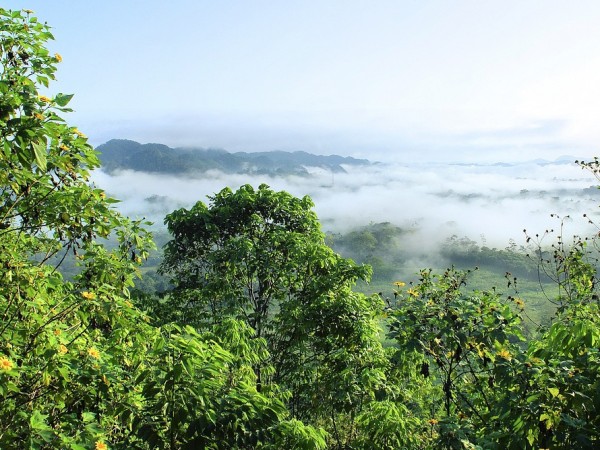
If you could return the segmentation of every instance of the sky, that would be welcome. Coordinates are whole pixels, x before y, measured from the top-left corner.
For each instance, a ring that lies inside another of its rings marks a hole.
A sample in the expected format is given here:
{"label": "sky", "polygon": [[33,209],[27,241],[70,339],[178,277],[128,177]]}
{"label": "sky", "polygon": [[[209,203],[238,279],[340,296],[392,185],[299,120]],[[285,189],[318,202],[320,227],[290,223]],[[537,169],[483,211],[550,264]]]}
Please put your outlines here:
{"label": "sky", "polygon": [[552,160],[566,154],[584,160],[598,154],[600,139],[600,1],[512,0],[494,1],[454,0],[312,0],[284,1],[183,0],[25,1],[8,0],[2,6],[9,9],[29,8],[52,27],[55,39],[48,47],[64,57],[50,92],[74,93],[73,112],[67,119],[88,134],[94,146],[116,137],[177,146],[221,147],[231,151],[300,150],[324,154],[338,154],[397,161],[522,161],[539,158]]}

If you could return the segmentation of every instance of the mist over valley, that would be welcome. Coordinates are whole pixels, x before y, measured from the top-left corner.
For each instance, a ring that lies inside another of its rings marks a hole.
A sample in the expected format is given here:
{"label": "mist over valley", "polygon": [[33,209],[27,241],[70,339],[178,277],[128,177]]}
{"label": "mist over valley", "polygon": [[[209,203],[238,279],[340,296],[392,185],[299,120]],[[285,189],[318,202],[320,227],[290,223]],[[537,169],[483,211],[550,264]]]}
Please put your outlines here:
{"label": "mist over valley", "polygon": [[221,149],[175,149],[159,144],[139,144],[132,141],[114,140],[98,147],[104,166],[93,173],[93,182],[121,201],[117,207],[127,215],[152,221],[160,230],[165,215],[177,208],[189,207],[226,187],[235,189],[244,184],[259,185],[263,182],[276,190],[285,190],[296,196],[310,195],[315,204],[315,210],[325,231],[333,234],[346,233],[359,227],[379,223],[390,223],[404,232],[400,248],[424,263],[451,236],[466,237],[483,246],[505,248],[511,239],[519,245],[525,244],[524,228],[533,236],[560,227],[560,220],[564,219],[566,235],[594,233],[595,228],[583,215],[594,218],[600,197],[593,176],[575,164],[575,157],[565,156],[552,161],[540,160],[525,162],[499,161],[493,164],[471,163],[460,161],[448,163],[430,163],[419,161],[375,161],[338,156],[313,155],[305,152],[289,152],[231,153]]}

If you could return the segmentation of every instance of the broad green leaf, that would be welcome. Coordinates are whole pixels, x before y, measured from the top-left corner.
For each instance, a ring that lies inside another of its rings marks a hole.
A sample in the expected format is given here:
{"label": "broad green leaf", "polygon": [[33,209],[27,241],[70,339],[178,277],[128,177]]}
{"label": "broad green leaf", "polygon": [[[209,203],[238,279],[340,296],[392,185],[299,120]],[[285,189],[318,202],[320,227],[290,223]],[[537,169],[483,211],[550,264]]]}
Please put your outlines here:
{"label": "broad green leaf", "polygon": [[33,149],[37,166],[43,171],[46,171],[47,165],[47,151],[45,143],[36,141],[32,142]]}
{"label": "broad green leaf", "polygon": [[38,410],[35,410],[31,415],[29,422],[32,429],[37,430],[46,430],[50,428],[45,421],[48,416],[49,415],[43,414]]}
{"label": "broad green leaf", "polygon": [[67,105],[70,101],[74,95],[75,94],[64,94],[60,93],[55,96],[54,100],[58,106],[63,107]]}

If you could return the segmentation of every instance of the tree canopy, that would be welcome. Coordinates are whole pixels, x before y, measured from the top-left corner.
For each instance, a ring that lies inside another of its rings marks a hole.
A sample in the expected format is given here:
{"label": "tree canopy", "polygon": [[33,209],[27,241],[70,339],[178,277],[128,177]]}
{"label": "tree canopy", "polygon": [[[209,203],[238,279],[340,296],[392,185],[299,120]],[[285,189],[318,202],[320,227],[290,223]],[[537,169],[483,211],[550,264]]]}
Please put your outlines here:
{"label": "tree canopy", "polygon": [[[598,236],[566,238],[561,233],[549,248],[538,237],[526,237],[536,261],[535,270],[517,255],[513,245],[500,253],[506,261],[517,261],[525,274],[541,273],[554,283],[556,295],[547,295],[553,313],[550,321],[525,328],[529,311],[528,298],[519,294],[517,279],[506,273],[510,296],[496,288],[469,290],[470,270],[421,270],[415,283],[389,280],[391,293],[369,296],[354,291],[356,281],[368,281],[372,270],[329,249],[310,199],[247,184],[235,191],[227,188],[188,209],[175,210],[165,218],[171,237],[165,247],[162,271],[172,277],[173,290],[143,297],[134,293],[141,266],[155,245],[145,223],[122,216],[115,207],[116,201],[90,182],[90,172],[99,167],[98,156],[83,133],[65,121],[71,94],[48,93],[61,57],[46,50],[52,31],[29,11],[0,10],[0,279],[0,447],[40,449],[336,449],[595,449],[600,443],[600,304],[597,280]],[[360,250],[361,257],[374,259],[376,247],[402,243],[401,231],[385,224],[353,234],[345,244]],[[469,243],[461,262],[489,254]],[[599,160],[579,164],[599,176]],[[77,269],[69,279],[60,273],[67,261]],[[461,241],[449,241],[445,256],[456,254]]]}
{"label": "tree canopy", "polygon": [[[265,185],[255,189],[248,184],[234,192],[228,188],[211,197],[209,206],[200,201],[190,209],[181,209],[167,215],[166,222],[173,239],[166,244],[162,270],[170,275],[175,288],[164,304],[173,313],[169,319],[194,326],[199,329],[208,329],[228,317],[244,321],[254,330],[255,337],[265,339],[270,356],[268,378],[291,390],[290,408],[298,417],[303,418],[359,407],[359,397],[372,395],[374,389],[380,387],[386,362],[379,339],[380,329],[377,319],[381,312],[382,302],[377,296],[370,297],[351,291],[357,279],[368,280],[370,269],[343,258],[327,246],[310,197],[296,198],[286,192],[275,192]],[[257,364],[254,368],[261,383],[266,378],[264,367]],[[162,317],[167,317],[163,308]]]}

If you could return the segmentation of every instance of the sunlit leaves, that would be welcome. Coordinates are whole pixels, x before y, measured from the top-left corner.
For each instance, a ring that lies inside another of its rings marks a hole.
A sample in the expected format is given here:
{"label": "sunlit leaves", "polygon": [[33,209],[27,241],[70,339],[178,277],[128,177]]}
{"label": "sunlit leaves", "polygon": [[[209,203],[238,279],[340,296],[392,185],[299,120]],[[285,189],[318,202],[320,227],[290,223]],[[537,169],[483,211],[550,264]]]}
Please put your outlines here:
{"label": "sunlit leaves", "polygon": [[[148,400],[140,414],[141,437],[153,448],[211,448],[218,449],[258,447],[265,448],[278,448],[277,443],[286,442],[292,448],[323,449],[324,436],[322,432],[297,422],[293,428],[286,418],[288,413],[282,401],[274,393],[266,391],[259,392],[256,387],[256,377],[251,366],[253,358],[245,358],[253,352],[245,324],[230,321],[227,328],[214,335],[209,333],[199,334],[190,327],[182,328],[172,325],[165,328],[160,336],[156,336],[152,345],[154,350],[148,361],[147,368],[138,375],[137,383],[143,387],[143,394]],[[237,354],[231,353],[217,343],[220,338],[228,343],[237,342]],[[247,346],[248,350],[240,351],[238,346]]]}
{"label": "sunlit leaves", "polygon": [[393,450],[401,448],[406,449],[419,448],[420,443],[418,437],[414,432],[419,426],[419,419],[413,416],[409,410],[404,406],[388,401],[370,403],[367,407],[359,416],[357,421],[360,431],[357,448],[364,449],[372,449],[372,448]]}
{"label": "sunlit leaves", "polygon": [[[0,372],[0,389],[4,397],[0,409],[0,446],[8,448],[18,442],[33,448],[90,448],[97,442],[120,441],[131,432],[123,419],[139,402],[129,372],[146,355],[149,329],[144,317],[128,300],[127,289],[133,282],[139,264],[128,257],[133,250],[143,256],[152,244],[149,236],[141,227],[122,218],[110,205],[102,191],[89,185],[89,171],[99,165],[96,154],[83,135],[70,126],[59,116],[72,96],[60,94],[53,97],[38,90],[40,84],[46,87],[54,77],[55,65],[60,59],[49,55],[43,44],[52,37],[46,26],[26,12],[2,10],[0,14],[0,122],[0,277],[5,281],[0,289],[0,352],[6,357],[5,371]],[[80,276],[67,282],[49,262],[54,255],[63,255],[54,260],[58,266],[64,258],[77,256],[82,265]],[[96,239],[108,236],[113,229],[123,236],[137,235],[113,250],[106,250]]]}
{"label": "sunlit leaves", "polygon": [[449,269],[438,275],[428,270],[422,270],[419,284],[405,291],[399,286],[390,333],[400,345],[400,352],[416,352],[424,357],[420,372],[423,377],[434,377],[440,387],[438,406],[443,405],[444,422],[453,425],[440,428],[439,442],[441,446],[448,439],[458,439],[458,434],[450,429],[458,422],[463,422],[461,439],[475,440],[474,429],[484,430],[495,413],[494,404],[498,397],[494,388],[497,368],[509,363],[520,351],[515,342],[522,338],[520,332],[520,320],[508,304],[503,304],[496,292],[469,292],[465,290],[468,273]]}
{"label": "sunlit leaves", "polygon": [[382,307],[380,299],[352,292],[351,288],[358,279],[368,280],[371,270],[339,256],[327,246],[309,197],[297,198],[286,192],[277,192],[262,184],[257,190],[248,184],[235,191],[226,188],[210,198],[210,205],[199,202],[190,209],[180,209],[167,216],[166,223],[173,238],[166,246],[162,270],[172,276],[175,289],[166,299],[172,310],[171,320],[191,324],[200,329],[210,329],[228,317],[245,321],[253,330],[255,338],[264,339],[270,354],[269,360],[253,365],[262,388],[268,387],[268,381],[275,381],[291,391],[290,407],[296,416],[308,420],[357,410],[365,402],[373,399],[375,391],[385,385],[384,369],[387,362],[380,344],[377,317]]}

